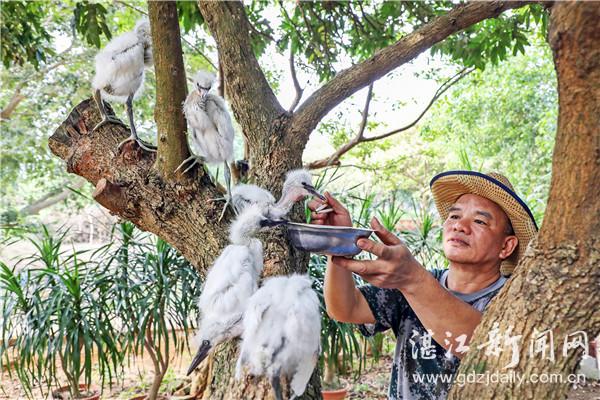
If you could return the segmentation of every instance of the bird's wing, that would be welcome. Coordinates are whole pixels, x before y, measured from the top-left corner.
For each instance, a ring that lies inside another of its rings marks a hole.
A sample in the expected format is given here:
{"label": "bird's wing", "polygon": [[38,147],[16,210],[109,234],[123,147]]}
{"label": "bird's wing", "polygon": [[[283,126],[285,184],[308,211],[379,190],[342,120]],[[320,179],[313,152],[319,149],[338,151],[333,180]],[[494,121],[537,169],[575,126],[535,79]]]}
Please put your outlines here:
{"label": "bird's wing", "polygon": [[200,318],[199,324],[200,330],[199,335],[212,341],[218,337],[232,338],[241,334],[242,320],[245,309],[251,296],[257,289],[257,275],[254,268],[252,255],[247,247],[231,245],[227,247],[215,262],[208,274],[199,300]]}
{"label": "bird's wing", "polygon": [[143,50],[135,33],[131,32],[126,32],[110,41],[105,48],[100,51],[95,57],[96,71],[92,84],[95,89],[101,89],[109,84],[116,86],[113,81],[118,78],[125,79],[134,79],[139,75],[139,71],[144,69],[144,63]]}
{"label": "bird's wing", "polygon": [[238,363],[238,371],[244,366],[248,366],[251,374],[256,375],[267,375],[272,371],[273,359],[273,354],[276,350],[281,348],[283,337],[280,324],[281,320],[277,316],[279,313],[277,309],[277,305],[272,296],[276,288],[268,280],[250,299],[244,316],[243,325],[243,339],[240,352],[240,359]]}
{"label": "bird's wing", "polygon": [[219,133],[224,140],[233,142],[234,134],[234,130],[231,117],[223,99],[215,95],[208,95],[207,102],[207,112],[216,126]]}
{"label": "bird's wing", "polygon": [[253,259],[251,251],[246,246],[234,245],[229,245],[223,251],[212,266],[207,275],[200,298],[201,305],[206,301],[208,305],[219,299],[222,294],[240,283],[246,283],[245,277],[252,273],[253,267],[252,263]]}
{"label": "bird's wing", "polygon": [[294,397],[298,397],[303,394],[318,360],[318,354],[314,353],[312,357],[303,359],[299,364],[297,368],[291,376],[290,386],[293,393]]}
{"label": "bird's wing", "polygon": [[310,281],[302,277],[292,276],[289,283],[288,293],[283,301],[287,310],[283,324],[284,336],[288,344],[278,356],[283,371],[291,380],[291,385],[294,395],[298,396],[303,393],[317,361],[320,342],[321,318],[318,297],[310,286]]}

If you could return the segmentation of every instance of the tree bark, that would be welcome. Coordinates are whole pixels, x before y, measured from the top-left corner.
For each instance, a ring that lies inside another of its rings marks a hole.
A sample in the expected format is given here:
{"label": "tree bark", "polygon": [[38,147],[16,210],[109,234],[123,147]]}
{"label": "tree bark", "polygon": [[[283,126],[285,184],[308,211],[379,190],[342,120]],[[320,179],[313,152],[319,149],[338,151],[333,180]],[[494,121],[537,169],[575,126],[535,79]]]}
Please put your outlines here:
{"label": "tree bark", "polygon": [[[186,133],[186,124],[182,109],[182,105],[186,98],[187,88],[176,3],[165,1],[148,1],[148,7],[152,38],[154,65],[156,73],[156,104],[154,114],[157,126],[158,135],[158,147],[157,168],[166,179],[175,176],[175,171],[182,161],[189,156]],[[199,171],[204,171],[200,166]]]}
{"label": "tree bark", "polygon": [[[301,167],[302,152],[295,151],[287,139],[286,132],[289,115],[279,103],[268,83],[251,48],[249,36],[249,25],[243,6],[240,2],[223,2],[199,1],[199,8],[217,44],[219,55],[219,65],[224,77],[226,98],[231,104],[235,116],[243,131],[249,149],[250,181],[273,192],[276,197],[280,193],[286,172],[292,169]],[[237,344],[225,344],[214,357],[212,373],[209,390],[211,399],[266,399],[272,396],[269,382],[265,379],[247,378],[240,382],[234,382],[234,368],[237,357]],[[293,248],[281,230],[275,230],[261,235],[264,245],[265,262],[263,277],[294,273],[305,273],[308,265],[308,255]],[[320,399],[319,373],[315,370],[303,399]],[[296,207],[291,217],[296,220],[302,217],[300,207]]]}
{"label": "tree bark", "polygon": [[[516,382],[466,385],[453,387],[450,399],[488,399],[507,398],[530,399],[564,399],[570,386],[566,381],[567,375],[575,372],[582,351],[569,350],[564,356],[563,349],[565,336],[580,330],[586,332],[589,340],[597,336],[600,330],[600,198],[597,191],[600,186],[600,62],[600,4],[593,2],[558,2],[551,8],[549,41],[553,51],[558,81],[559,105],[558,127],[553,159],[553,172],[549,199],[543,224],[537,239],[532,244],[510,280],[488,308],[471,344],[471,349],[463,360],[458,373],[467,374],[474,371],[489,374],[513,371],[525,375],[526,381],[520,385]],[[504,369],[511,361],[512,350],[508,348],[497,357],[485,355],[485,348],[477,349],[478,345],[485,344],[496,322],[501,334],[512,328],[511,336],[522,335],[518,349],[519,361],[515,369]],[[529,345],[545,330],[552,330],[555,362],[531,355]],[[527,381],[531,374],[561,374],[563,382],[534,384]]]}
{"label": "tree bark", "polygon": [[117,125],[109,125],[90,134],[91,129],[102,119],[93,101],[88,99],[79,104],[49,139],[49,146],[52,152],[66,162],[67,171],[81,176],[96,186],[95,199],[113,213],[136,224],[140,229],[156,233],[176,248],[200,271],[204,273],[227,242],[227,229],[225,223],[217,223],[222,205],[209,200],[220,195],[207,176],[202,175],[197,179],[191,179],[181,182],[166,180],[154,169],[155,153],[148,153],[135,146],[125,146],[120,155],[116,154],[117,145],[130,134],[127,129]]}

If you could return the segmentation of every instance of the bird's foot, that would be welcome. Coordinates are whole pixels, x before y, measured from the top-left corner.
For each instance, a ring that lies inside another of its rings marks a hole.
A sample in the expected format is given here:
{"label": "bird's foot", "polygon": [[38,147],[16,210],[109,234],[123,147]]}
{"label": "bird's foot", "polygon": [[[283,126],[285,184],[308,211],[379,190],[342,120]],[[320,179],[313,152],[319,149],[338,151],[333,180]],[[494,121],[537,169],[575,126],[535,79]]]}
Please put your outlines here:
{"label": "bird's foot", "polygon": [[120,154],[124,145],[129,142],[131,141],[135,141],[138,145],[138,146],[146,151],[151,152],[155,152],[157,151],[157,147],[153,145],[147,144],[132,135],[124,140],[120,142],[117,148],[117,154]]}
{"label": "bird's foot", "polygon": [[182,174],[184,174],[191,169],[197,164],[198,164],[203,161],[202,157],[196,156],[197,155],[192,155],[186,159],[178,166],[174,172],[178,171],[187,164],[191,161],[191,163],[186,169],[182,171]]}
{"label": "bird's foot", "polygon": [[129,129],[127,125],[123,122],[117,118],[113,116],[108,115],[104,117],[103,117],[102,121],[97,124],[92,130],[91,132],[95,131],[101,127],[109,123],[120,125],[127,129]]}
{"label": "bird's foot", "polygon": [[229,197],[227,196],[223,196],[225,197],[221,197],[210,199],[209,201],[211,202],[224,201],[225,203],[221,212],[220,216],[218,220],[220,222],[223,218],[227,208],[230,207],[232,211],[233,211],[235,215],[238,215],[238,213],[233,206]]}

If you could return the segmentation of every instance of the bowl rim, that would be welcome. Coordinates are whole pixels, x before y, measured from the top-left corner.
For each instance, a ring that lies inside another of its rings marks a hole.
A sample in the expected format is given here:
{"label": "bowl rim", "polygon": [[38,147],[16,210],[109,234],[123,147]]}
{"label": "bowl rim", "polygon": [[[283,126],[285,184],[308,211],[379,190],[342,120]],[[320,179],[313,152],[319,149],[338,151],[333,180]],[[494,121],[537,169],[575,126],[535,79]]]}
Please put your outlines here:
{"label": "bowl rim", "polygon": [[319,230],[349,230],[356,231],[375,232],[375,230],[367,228],[351,227],[342,226],[320,225],[311,224],[294,222],[289,222],[285,225],[312,228]]}

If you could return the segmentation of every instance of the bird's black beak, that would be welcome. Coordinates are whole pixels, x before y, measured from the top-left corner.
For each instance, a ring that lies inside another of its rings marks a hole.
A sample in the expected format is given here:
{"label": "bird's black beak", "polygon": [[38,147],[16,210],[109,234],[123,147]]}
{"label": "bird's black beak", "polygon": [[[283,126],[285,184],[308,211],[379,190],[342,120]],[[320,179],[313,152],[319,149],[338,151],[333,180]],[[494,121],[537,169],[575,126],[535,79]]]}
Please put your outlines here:
{"label": "bird's black beak", "polygon": [[311,194],[314,196],[315,196],[324,201],[328,200],[326,198],[326,197],[316,190],[313,185],[303,183],[304,188]]}
{"label": "bird's black beak", "polygon": [[201,345],[193,359],[191,364],[186,374],[188,376],[192,373],[201,362],[205,359],[208,354],[208,353],[211,348],[210,342],[206,340],[204,340]]}
{"label": "bird's black beak", "polygon": [[288,221],[284,219],[275,220],[269,219],[264,219],[260,221],[260,226],[261,228],[268,227],[274,227],[288,223],[290,221]]}

